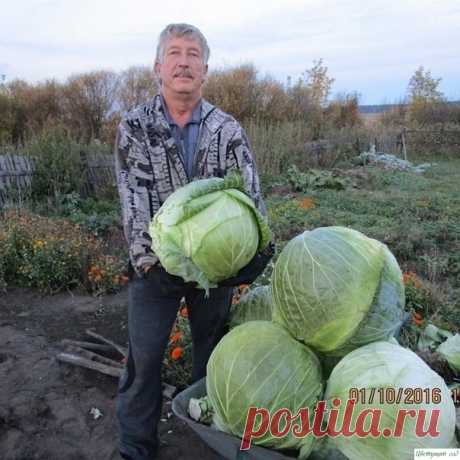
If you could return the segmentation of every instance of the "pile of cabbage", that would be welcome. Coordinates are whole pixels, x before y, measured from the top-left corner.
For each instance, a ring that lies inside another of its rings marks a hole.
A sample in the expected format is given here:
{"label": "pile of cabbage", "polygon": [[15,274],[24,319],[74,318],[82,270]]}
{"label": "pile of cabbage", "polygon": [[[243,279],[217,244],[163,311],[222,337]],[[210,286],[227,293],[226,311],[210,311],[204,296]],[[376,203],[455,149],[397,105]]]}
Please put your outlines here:
{"label": "pile of cabbage", "polygon": [[[233,313],[230,332],[219,342],[208,363],[206,384],[207,394],[214,413],[212,422],[219,429],[242,438],[249,407],[263,407],[273,415],[278,409],[288,408],[294,416],[301,408],[308,408],[311,416],[319,400],[326,400],[330,409],[335,398],[346,401],[352,387],[368,392],[382,388],[408,388],[439,389],[442,399],[435,407],[441,411],[438,423],[439,437],[414,437],[414,420],[407,420],[402,437],[332,437],[319,440],[312,435],[299,438],[290,433],[282,437],[274,437],[269,432],[253,440],[253,444],[279,450],[296,450],[299,459],[320,458],[378,459],[385,460],[413,459],[413,448],[438,448],[455,446],[455,409],[445,382],[414,353],[390,341],[398,332],[406,316],[404,309],[405,296],[401,269],[387,246],[352,229],[340,227],[326,227],[304,232],[287,243],[275,264],[270,284],[248,292]],[[224,179],[213,178],[190,183],[169,197],[156,215],[150,226],[153,249],[168,272],[194,282],[207,291],[220,281],[234,275],[249,262],[256,252],[266,247],[272,237],[266,221],[246,194],[240,176],[229,176]],[[379,404],[358,404],[355,412],[373,408],[381,408],[383,422],[391,423],[400,409],[433,410],[433,404]],[[459,346],[453,339],[442,349],[455,366],[452,349]]]}
{"label": "pile of cabbage", "polygon": [[270,286],[259,287],[243,296],[232,318],[233,329],[221,340],[209,360],[206,383],[207,394],[215,412],[214,417],[216,427],[239,437],[243,436],[245,416],[251,406],[268,408],[271,414],[286,406],[295,415],[301,407],[307,407],[312,413],[318,400],[326,400],[330,409],[336,397],[345,402],[340,406],[339,421],[343,416],[350,390],[357,387],[368,395],[373,391],[423,388],[430,396],[433,390],[440,389],[440,402],[422,401],[418,403],[402,399],[397,403],[374,400],[356,404],[351,425],[355,425],[359,412],[368,409],[381,409],[381,426],[392,428],[399,410],[427,410],[427,425],[431,409],[439,409],[438,436],[416,437],[415,432],[416,418],[406,420],[401,437],[342,437],[329,437],[319,440],[309,435],[300,439],[290,436],[278,438],[266,434],[262,437],[253,439],[253,444],[278,449],[296,449],[300,458],[348,458],[352,460],[388,460],[413,459],[413,448],[442,448],[455,446],[455,408],[448,388],[444,380],[413,352],[400,346],[394,339],[406,317],[404,309],[405,297],[401,269],[387,246],[352,229],[340,227],[327,227],[305,232],[289,241],[275,263]]}

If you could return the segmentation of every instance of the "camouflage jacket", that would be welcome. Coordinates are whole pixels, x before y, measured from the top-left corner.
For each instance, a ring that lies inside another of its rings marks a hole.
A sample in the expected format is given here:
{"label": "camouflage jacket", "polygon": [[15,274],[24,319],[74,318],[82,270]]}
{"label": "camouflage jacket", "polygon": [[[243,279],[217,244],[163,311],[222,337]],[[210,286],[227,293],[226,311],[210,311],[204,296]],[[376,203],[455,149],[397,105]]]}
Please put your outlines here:
{"label": "camouflage jacket", "polygon": [[119,124],[115,146],[115,159],[117,182],[121,203],[124,231],[128,244],[131,264],[139,274],[142,266],[155,263],[159,260],[152,251],[148,229],[150,221],[169,195],[182,186],[194,180],[212,177],[224,177],[229,170],[238,169],[242,172],[247,192],[253,199],[258,209],[265,215],[266,211],[260,192],[259,180],[247,137],[244,131],[234,118],[202,99],[201,110],[201,122],[193,166],[192,177],[188,177],[179,151],[164,114],[159,94],[148,103],[134,108],[125,115]]}

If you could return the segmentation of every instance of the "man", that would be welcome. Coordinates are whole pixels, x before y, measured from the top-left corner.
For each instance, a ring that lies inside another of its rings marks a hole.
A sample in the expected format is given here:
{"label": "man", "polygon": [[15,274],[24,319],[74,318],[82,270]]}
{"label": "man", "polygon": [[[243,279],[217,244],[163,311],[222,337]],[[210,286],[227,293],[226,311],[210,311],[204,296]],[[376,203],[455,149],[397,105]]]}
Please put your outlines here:
{"label": "man", "polygon": [[196,27],[185,24],[170,24],[160,34],[155,64],[155,72],[159,81],[160,93],[149,102],[130,111],[120,123],[116,143],[116,167],[125,234],[129,247],[130,262],[133,271],[129,289],[129,353],[125,373],[120,380],[117,407],[120,435],[120,453],[123,459],[150,460],[155,458],[158,447],[157,427],[161,413],[161,365],[170,334],[182,297],[186,298],[193,341],[193,359],[192,382],[205,376],[207,361],[213,349],[224,333],[232,295],[232,287],[244,282],[250,283],[261,273],[272,255],[272,249],[258,255],[233,278],[220,283],[219,287],[210,290],[209,298],[192,283],[185,283],[181,278],[167,274],[152,250],[148,226],[155,213],[170,194],[190,181],[211,177],[224,177],[229,170],[239,169],[243,176],[247,192],[262,213],[266,212],[260,193],[259,182],[246,135],[235,119],[202,99],[202,88],[208,69],[209,48],[206,39]]}

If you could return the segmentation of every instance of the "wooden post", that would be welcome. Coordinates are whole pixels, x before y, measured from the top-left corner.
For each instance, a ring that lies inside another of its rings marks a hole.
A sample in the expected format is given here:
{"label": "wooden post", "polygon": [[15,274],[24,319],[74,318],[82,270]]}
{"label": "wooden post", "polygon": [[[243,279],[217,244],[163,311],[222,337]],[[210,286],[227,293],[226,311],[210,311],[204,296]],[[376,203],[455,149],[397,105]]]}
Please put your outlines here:
{"label": "wooden post", "polygon": [[407,160],[407,152],[406,147],[405,136],[406,128],[404,128],[401,135],[402,143],[402,145],[404,160],[408,161]]}

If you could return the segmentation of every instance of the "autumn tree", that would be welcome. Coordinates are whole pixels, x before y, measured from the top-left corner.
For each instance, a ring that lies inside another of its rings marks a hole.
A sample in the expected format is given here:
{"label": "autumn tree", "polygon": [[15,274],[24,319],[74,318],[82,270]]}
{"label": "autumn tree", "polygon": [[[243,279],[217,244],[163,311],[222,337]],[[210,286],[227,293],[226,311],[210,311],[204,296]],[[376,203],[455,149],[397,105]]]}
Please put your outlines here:
{"label": "autumn tree", "polygon": [[5,85],[3,81],[0,85],[0,145],[10,142],[11,138],[12,110],[11,112],[11,102],[6,85]]}
{"label": "autumn tree", "polygon": [[10,118],[10,141],[15,147],[24,146],[27,138],[27,125],[29,117],[31,86],[23,80],[15,79],[7,84],[7,93],[9,98]]}
{"label": "autumn tree", "polygon": [[331,101],[325,110],[325,113],[327,120],[332,127],[336,129],[349,128],[361,125],[362,121],[359,111],[359,95],[356,93],[340,93]]}
{"label": "autumn tree", "polygon": [[260,87],[258,83],[257,71],[254,65],[250,64],[245,64],[232,68],[213,70],[208,76],[204,91],[205,98],[240,120],[248,119],[256,116],[258,102],[260,97]]}
{"label": "autumn tree", "polygon": [[280,122],[284,121],[290,117],[289,97],[285,89],[282,84],[271,77],[267,76],[259,82],[259,95],[257,103],[257,113],[256,118],[259,120],[263,120],[269,122]]}
{"label": "autumn tree", "polygon": [[66,116],[66,123],[70,128],[73,135],[77,140],[87,143],[94,139],[100,139],[104,123],[108,118],[114,109],[114,105],[118,83],[118,76],[114,72],[102,70],[79,74],[69,77],[63,89],[63,103]]}
{"label": "autumn tree", "polygon": [[440,78],[434,78],[429,70],[425,70],[421,65],[414,73],[410,79],[407,90],[409,102],[409,112],[410,120],[422,127],[428,125],[435,124],[441,111],[439,106],[444,104],[445,99],[443,94],[440,90],[439,85],[442,79]]}
{"label": "autumn tree", "polygon": [[63,117],[62,87],[56,80],[52,79],[37,84],[30,88],[29,92],[30,96],[28,114],[28,126],[32,135],[39,135],[45,130],[60,123]]}
{"label": "autumn tree", "polygon": [[313,66],[305,71],[295,84],[287,89],[290,99],[290,105],[295,119],[305,120],[310,128],[312,139],[316,140],[322,137],[325,125],[325,114],[324,109],[331,91],[332,85],[335,80],[328,76],[328,68],[323,65],[323,59],[317,61],[313,61]]}
{"label": "autumn tree", "polygon": [[119,101],[121,111],[126,111],[134,107],[151,99],[157,92],[157,85],[153,70],[146,66],[132,66],[121,73],[119,82],[118,93],[118,103]]}
{"label": "autumn tree", "polygon": [[324,67],[322,57],[317,61],[313,61],[313,66],[304,72],[303,77],[306,86],[310,91],[311,97],[316,104],[323,106],[326,104],[331,91],[332,85],[334,83],[335,79],[328,76],[328,69],[325,65]]}
{"label": "autumn tree", "polygon": [[289,118],[293,120],[305,120],[312,117],[311,115],[315,109],[315,103],[312,94],[311,89],[307,87],[303,79],[299,78],[296,83],[287,88],[287,92],[289,100]]}
{"label": "autumn tree", "polygon": [[409,81],[407,93],[408,92],[409,101],[412,102],[422,99],[427,102],[439,102],[444,98],[443,94],[439,89],[439,85],[442,79],[443,78],[434,78],[429,70],[425,70],[423,66],[420,66],[413,74]]}

